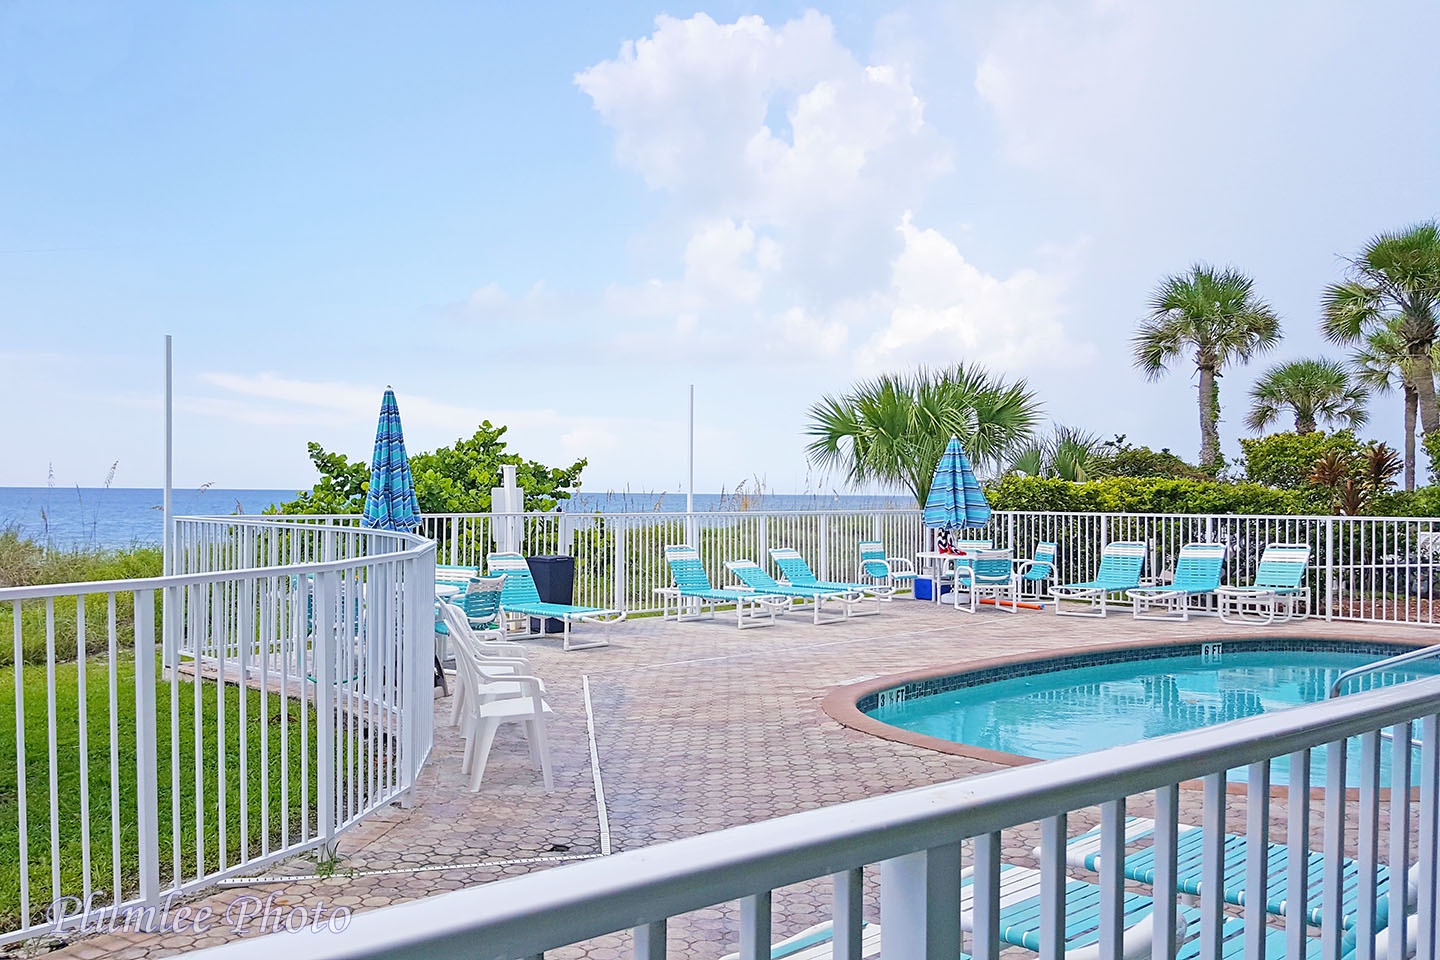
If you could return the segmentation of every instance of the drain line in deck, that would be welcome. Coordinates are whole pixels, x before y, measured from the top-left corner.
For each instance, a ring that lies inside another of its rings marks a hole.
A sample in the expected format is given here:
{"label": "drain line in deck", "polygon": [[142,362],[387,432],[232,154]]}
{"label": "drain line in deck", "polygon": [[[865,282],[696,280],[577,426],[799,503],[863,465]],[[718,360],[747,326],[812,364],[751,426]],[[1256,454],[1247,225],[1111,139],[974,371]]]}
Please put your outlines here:
{"label": "drain line in deck", "polygon": [[596,854],[573,854],[565,855],[501,859],[456,863],[444,863],[407,867],[360,870],[337,870],[332,873],[225,878],[217,881],[216,887],[229,888],[262,884],[312,882],[336,878],[346,879],[432,872],[445,872],[493,867],[547,863],[556,863],[597,858]]}
{"label": "drain line in deck", "polygon": [[609,825],[596,741],[594,718],[590,689],[589,675],[582,675],[583,695],[585,706],[591,762],[597,810],[601,856],[607,856],[612,852]]}

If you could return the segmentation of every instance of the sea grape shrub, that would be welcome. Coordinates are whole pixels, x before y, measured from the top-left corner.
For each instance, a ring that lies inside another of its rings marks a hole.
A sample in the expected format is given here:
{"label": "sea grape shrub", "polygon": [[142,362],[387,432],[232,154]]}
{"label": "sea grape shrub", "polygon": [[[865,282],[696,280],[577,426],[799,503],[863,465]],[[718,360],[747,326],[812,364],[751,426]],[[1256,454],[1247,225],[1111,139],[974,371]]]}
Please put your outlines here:
{"label": "sea grape shrub", "polygon": [[[454,445],[409,457],[421,513],[486,513],[491,509],[491,489],[500,485],[500,465],[515,464],[518,484],[525,492],[524,509],[528,512],[550,511],[580,486],[580,476],[588,461],[583,457],[567,467],[552,467],[506,452],[505,426],[493,426],[487,419],[470,438],[457,440]],[[367,460],[349,460],[345,455],[328,451],[313,441],[306,446],[320,478],[310,491],[299,492],[297,499],[281,504],[271,512],[299,514],[362,513],[371,475]]]}
{"label": "sea grape shrub", "polygon": [[1136,446],[1125,441],[1125,435],[1121,434],[1102,444],[1098,452],[1087,459],[1086,471],[1091,478],[1109,477],[1210,479],[1210,473],[1189,463],[1166,448],[1156,451],[1146,446]]}
{"label": "sea grape shrub", "polygon": [[1302,434],[1290,432],[1272,434],[1264,437],[1239,440],[1244,455],[1242,460],[1246,481],[1286,490],[1302,490],[1309,485],[1317,462],[1332,454],[1347,462],[1359,459],[1365,450],[1362,444],[1349,429],[1328,434],[1319,431]]}

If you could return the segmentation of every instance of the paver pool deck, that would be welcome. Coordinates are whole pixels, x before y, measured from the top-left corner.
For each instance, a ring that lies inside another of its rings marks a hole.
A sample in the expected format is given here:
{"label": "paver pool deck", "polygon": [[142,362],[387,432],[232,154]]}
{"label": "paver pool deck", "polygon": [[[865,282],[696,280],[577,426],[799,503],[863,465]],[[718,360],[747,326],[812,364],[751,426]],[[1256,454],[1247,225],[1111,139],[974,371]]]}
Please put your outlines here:
{"label": "paver pool deck", "polygon": [[[1255,628],[1230,626],[1210,617],[1172,623],[1135,622],[1124,609],[1102,620],[1056,617],[1052,609],[1011,614],[992,610],[973,615],[930,603],[897,598],[881,615],[816,626],[799,614],[783,618],[772,628],[738,631],[730,618],[679,624],[646,618],[613,627],[610,647],[561,653],[558,637],[523,642],[534,667],[545,680],[555,716],[549,727],[557,788],[548,794],[530,765],[524,741],[514,729],[501,729],[480,792],[472,794],[460,769],[463,740],[448,724],[449,699],[436,699],[436,742],[410,808],[391,807],[344,835],[337,873],[318,879],[309,860],[292,860],[266,872],[295,878],[203,893],[188,901],[223,919],[241,897],[271,898],[272,917],[305,908],[368,910],[530,872],[564,867],[561,859],[602,853],[584,692],[587,682],[613,853],[765,819],[987,772],[997,765],[878,738],[845,728],[821,711],[820,701],[836,684],[918,668],[1132,641],[1297,635],[1430,644],[1440,639],[1435,630],[1317,620]],[[222,922],[201,934],[98,934],[74,939],[49,957],[160,958],[260,933],[253,920],[240,935]],[[715,958],[735,949],[739,912],[731,903],[671,920],[668,933],[671,957]],[[773,929],[777,939],[829,916],[829,884],[818,881],[775,892]],[[550,957],[618,958],[630,955],[627,933],[548,953]],[[1005,835],[1006,858],[1024,861],[1036,838],[1021,829]],[[867,917],[878,920],[878,904],[867,879]],[[280,957],[290,936],[316,937],[305,934],[274,933]]]}

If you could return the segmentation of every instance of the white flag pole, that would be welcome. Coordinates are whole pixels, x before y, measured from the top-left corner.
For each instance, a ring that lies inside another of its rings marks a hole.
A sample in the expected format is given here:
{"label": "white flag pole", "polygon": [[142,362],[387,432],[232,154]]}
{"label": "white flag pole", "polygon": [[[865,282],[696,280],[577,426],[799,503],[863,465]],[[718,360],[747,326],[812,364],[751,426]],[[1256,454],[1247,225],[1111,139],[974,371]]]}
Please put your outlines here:
{"label": "white flag pole", "polygon": [[162,569],[165,576],[174,573],[173,512],[172,492],[173,488],[173,392],[172,369],[172,336],[167,334],[165,340],[165,455],[163,507]]}
{"label": "white flag pole", "polygon": [[[173,399],[172,336],[167,334],[165,338],[165,459],[163,500],[162,573],[166,576],[173,575],[175,567],[173,521]],[[162,662],[169,670],[178,666],[174,619],[177,612],[169,601],[172,591],[168,588],[161,591],[161,640]]]}

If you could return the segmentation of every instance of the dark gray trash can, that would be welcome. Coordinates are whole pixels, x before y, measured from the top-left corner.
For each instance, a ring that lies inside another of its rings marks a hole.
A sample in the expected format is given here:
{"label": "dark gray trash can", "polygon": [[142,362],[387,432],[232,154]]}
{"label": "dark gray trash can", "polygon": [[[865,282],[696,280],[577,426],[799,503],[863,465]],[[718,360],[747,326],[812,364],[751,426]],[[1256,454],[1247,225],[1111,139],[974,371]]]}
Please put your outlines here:
{"label": "dark gray trash can", "polygon": [[[573,556],[563,555],[544,555],[525,558],[541,600],[548,603],[573,604],[574,588],[575,560]],[[539,622],[541,618],[531,617],[529,625],[530,633],[561,633],[565,627],[559,618],[544,618],[543,631]]]}

